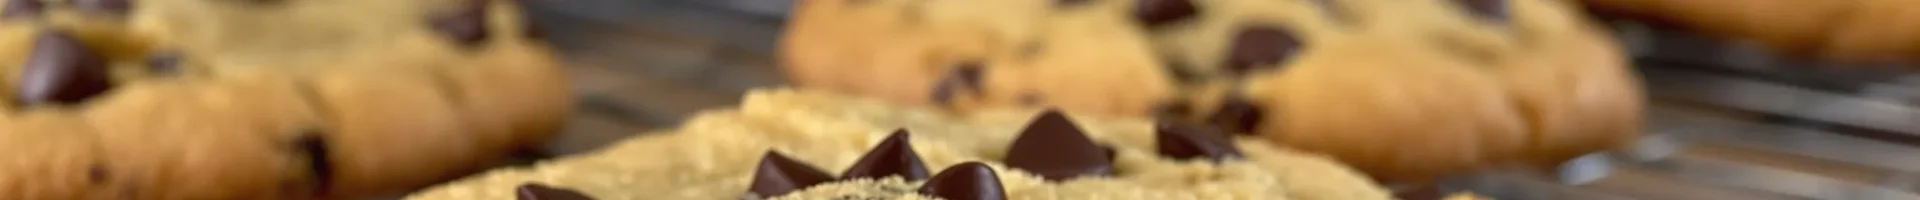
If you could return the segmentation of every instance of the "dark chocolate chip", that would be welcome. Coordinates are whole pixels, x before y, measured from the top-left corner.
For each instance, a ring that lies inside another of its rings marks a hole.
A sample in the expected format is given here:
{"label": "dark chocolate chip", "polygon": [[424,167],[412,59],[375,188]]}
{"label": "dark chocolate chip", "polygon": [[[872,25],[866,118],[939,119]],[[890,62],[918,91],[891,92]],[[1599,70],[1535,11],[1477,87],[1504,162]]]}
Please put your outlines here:
{"label": "dark chocolate chip", "polygon": [[0,10],[0,18],[10,19],[15,18],[20,18],[37,16],[41,14],[45,6],[43,2],[39,0],[7,0],[4,10]]}
{"label": "dark chocolate chip", "polygon": [[72,0],[72,4],[77,10],[88,13],[120,15],[124,15],[130,12],[134,5],[130,0]]}
{"label": "dark chocolate chip", "polygon": [[1243,157],[1241,153],[1228,138],[1226,134],[1216,129],[1171,121],[1161,121],[1156,126],[1156,136],[1158,151],[1161,155],[1176,159],[1208,158],[1216,162],[1229,159],[1237,159]]}
{"label": "dark chocolate chip", "polygon": [[958,80],[958,82],[969,88],[977,90],[982,88],[981,80],[983,75],[983,65],[976,61],[973,62],[966,62],[955,68],[951,75],[954,78]]}
{"label": "dark chocolate chip", "polygon": [[326,192],[330,188],[333,175],[334,175],[332,159],[329,152],[330,147],[322,132],[318,129],[310,129],[303,133],[303,136],[295,141],[295,151],[307,158],[308,169],[312,172],[318,191]]}
{"label": "dark chocolate chip", "polygon": [[763,157],[757,168],[748,194],[763,198],[770,198],[830,181],[832,177],[819,169],[773,151],[768,151]]}
{"label": "dark chocolate chip", "polygon": [[518,200],[592,200],[593,198],[580,192],[561,188],[557,188],[535,183],[530,183],[521,185],[515,189],[516,196]]}
{"label": "dark chocolate chip", "polygon": [[177,52],[171,52],[169,51],[149,54],[146,59],[146,63],[153,74],[162,75],[176,75],[180,73],[181,69],[179,65],[181,57]]}
{"label": "dark chocolate chip", "polygon": [[968,162],[949,167],[930,179],[920,188],[919,193],[950,200],[1003,200],[1007,198],[995,171],[987,165],[977,162]]}
{"label": "dark chocolate chip", "polygon": [[1295,54],[1302,45],[1298,39],[1289,30],[1275,27],[1251,27],[1242,30],[1234,37],[1226,64],[1231,73],[1237,75],[1244,75],[1256,70],[1265,70],[1279,67],[1280,64]]}
{"label": "dark chocolate chip", "polygon": [[109,175],[105,167],[101,165],[96,164],[88,169],[88,174],[87,174],[89,182],[96,185],[106,183],[109,178],[108,175]]}
{"label": "dark chocolate chip", "polygon": [[1506,21],[1508,17],[1507,4],[1505,0],[1454,0],[1470,13],[1483,19],[1495,21]]}
{"label": "dark chocolate chip", "polygon": [[1052,181],[1060,181],[1082,176],[1102,176],[1112,174],[1113,163],[1107,149],[1096,144],[1066,116],[1059,111],[1050,109],[1042,113],[1032,121],[1012,143],[1004,162],[1011,168],[1025,170]]}
{"label": "dark chocolate chip", "polygon": [[983,68],[979,62],[965,62],[956,66],[948,73],[946,77],[939,80],[935,85],[932,92],[932,100],[943,105],[952,103],[959,96],[961,92],[966,92],[972,94],[978,94],[981,88],[981,81],[983,74]]}
{"label": "dark chocolate chip", "polygon": [[488,28],[487,13],[488,6],[487,1],[469,0],[469,1],[448,12],[438,14],[430,18],[430,26],[437,31],[459,44],[468,46],[477,45],[486,41],[490,35]]}
{"label": "dark chocolate chip", "polygon": [[1155,27],[1192,18],[1197,15],[1199,11],[1191,0],[1135,0],[1135,7],[1133,11],[1134,19],[1146,26],[1151,27]]}
{"label": "dark chocolate chip", "polygon": [[1250,135],[1255,135],[1264,117],[1264,109],[1254,103],[1238,97],[1225,98],[1220,107],[1207,121],[1230,132],[1237,134]]}
{"label": "dark chocolate chip", "polygon": [[107,91],[112,88],[105,60],[74,37],[63,31],[49,31],[39,35],[26,62],[17,87],[16,105],[68,104],[81,102]]}
{"label": "dark chocolate chip", "polygon": [[896,131],[883,140],[843,173],[841,179],[845,180],[867,178],[881,178],[891,176],[900,176],[907,180],[918,180],[925,179],[929,174],[920,157],[913,149],[909,141],[909,134],[906,130],[902,129]]}

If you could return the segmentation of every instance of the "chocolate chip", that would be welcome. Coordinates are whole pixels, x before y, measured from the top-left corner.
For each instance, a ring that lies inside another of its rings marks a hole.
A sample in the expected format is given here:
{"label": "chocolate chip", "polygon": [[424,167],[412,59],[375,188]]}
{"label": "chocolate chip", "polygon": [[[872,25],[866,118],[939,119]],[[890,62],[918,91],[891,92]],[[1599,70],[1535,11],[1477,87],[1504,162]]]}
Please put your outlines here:
{"label": "chocolate chip", "polygon": [[487,22],[487,1],[470,0],[449,12],[437,14],[430,19],[430,26],[459,44],[467,46],[477,45],[487,40],[490,35]]}
{"label": "chocolate chip", "polygon": [[182,57],[176,52],[164,51],[157,53],[149,54],[146,59],[146,63],[151,73],[161,75],[178,75],[181,71],[179,64]]}
{"label": "chocolate chip", "polygon": [[1149,27],[1155,27],[1192,18],[1197,15],[1199,11],[1195,5],[1189,0],[1136,0],[1135,3],[1133,13],[1135,20]]}
{"label": "chocolate chip", "polygon": [[1258,128],[1264,117],[1263,108],[1242,98],[1236,97],[1224,99],[1218,110],[1207,121],[1232,133],[1247,135],[1253,135],[1257,134]]}
{"label": "chocolate chip", "polygon": [[105,92],[112,88],[105,60],[74,37],[63,31],[50,31],[41,34],[37,37],[32,50],[22,70],[15,101],[16,105],[70,104],[78,103]]}
{"label": "chocolate chip", "polygon": [[89,182],[96,185],[105,183],[109,179],[107,170],[104,166],[96,164],[88,169],[88,173],[87,175]]}
{"label": "chocolate chip", "polygon": [[1505,0],[1453,0],[1461,5],[1465,9],[1472,14],[1483,19],[1495,21],[1506,21],[1508,16],[1507,5]]}
{"label": "chocolate chip", "polygon": [[1242,154],[1227,137],[1225,133],[1206,127],[1168,121],[1162,121],[1156,125],[1156,136],[1158,151],[1161,155],[1176,159],[1182,159],[1207,158],[1217,162],[1224,160],[1243,158]]}
{"label": "chocolate chip", "polygon": [[1255,70],[1265,70],[1278,67],[1283,62],[1295,54],[1302,45],[1298,39],[1288,30],[1274,27],[1251,27],[1240,31],[1234,38],[1226,64],[1231,73],[1237,75],[1244,75]]}
{"label": "chocolate chip", "polygon": [[1002,200],[1007,199],[1003,188],[996,174],[990,166],[977,162],[968,162],[949,167],[930,179],[920,188],[919,193],[950,200]]}
{"label": "chocolate chip", "polygon": [[918,180],[925,179],[929,173],[918,154],[913,150],[909,140],[909,134],[906,130],[902,129],[896,131],[886,138],[864,155],[852,166],[842,173],[842,180],[869,178],[879,178],[891,176],[900,176],[907,180]]}
{"label": "chocolate chip", "polygon": [[19,18],[37,16],[42,13],[45,5],[39,0],[7,0],[4,10],[0,10],[0,18],[10,19],[15,18]]}
{"label": "chocolate chip", "polygon": [[308,169],[312,172],[315,182],[319,186],[318,191],[326,191],[331,185],[332,178],[334,173],[332,159],[328,150],[330,149],[327,141],[324,137],[324,133],[317,129],[310,129],[301,134],[304,135],[294,141],[295,151],[307,158]]}
{"label": "chocolate chip", "polygon": [[960,92],[966,92],[977,95],[981,88],[981,81],[983,74],[983,68],[979,62],[965,62],[956,66],[948,73],[946,77],[939,80],[933,89],[932,100],[940,104],[950,104],[954,99],[958,97]]}
{"label": "chocolate chip", "polygon": [[976,61],[972,62],[967,62],[957,66],[951,74],[952,78],[956,79],[960,83],[969,88],[978,90],[981,89],[981,81],[983,74],[982,70],[983,70],[982,64]]}
{"label": "chocolate chip", "polygon": [[1059,111],[1051,109],[1042,113],[1032,121],[1012,143],[1004,162],[1010,167],[1028,171],[1048,180],[1059,181],[1087,175],[1102,176],[1112,174],[1113,162],[1107,149],[1096,144],[1066,116]]}
{"label": "chocolate chip", "polygon": [[748,194],[763,198],[774,197],[832,180],[831,176],[819,169],[773,151],[768,151],[763,157],[757,168]]}
{"label": "chocolate chip", "polygon": [[591,200],[594,199],[580,192],[561,188],[557,188],[535,183],[529,183],[518,186],[515,190],[516,196],[518,200]]}

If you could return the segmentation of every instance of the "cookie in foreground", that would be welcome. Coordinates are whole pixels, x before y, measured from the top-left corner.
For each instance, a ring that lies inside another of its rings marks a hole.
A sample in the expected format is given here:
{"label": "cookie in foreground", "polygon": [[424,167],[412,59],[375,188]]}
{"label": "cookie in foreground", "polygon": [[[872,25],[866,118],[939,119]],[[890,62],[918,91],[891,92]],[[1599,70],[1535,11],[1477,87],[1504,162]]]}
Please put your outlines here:
{"label": "cookie in foreground", "polygon": [[739,108],[704,112],[675,130],[636,137],[594,153],[557,159],[525,168],[501,169],[416,193],[409,199],[514,199],[523,194],[533,198],[543,195],[608,199],[865,199],[1240,199],[1390,199],[1389,193],[1357,172],[1328,159],[1279,147],[1252,137],[1237,138],[1203,128],[1125,118],[1102,118],[1050,111],[998,110],[959,117],[931,108],[900,106],[873,100],[851,98],[835,94],[777,89],[751,92]]}

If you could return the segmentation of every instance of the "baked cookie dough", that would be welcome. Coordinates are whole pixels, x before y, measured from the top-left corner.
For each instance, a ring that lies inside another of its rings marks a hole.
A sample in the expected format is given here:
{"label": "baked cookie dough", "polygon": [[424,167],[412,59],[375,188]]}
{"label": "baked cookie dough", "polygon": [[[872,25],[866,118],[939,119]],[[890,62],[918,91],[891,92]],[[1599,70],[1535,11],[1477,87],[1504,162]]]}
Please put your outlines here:
{"label": "baked cookie dough", "polygon": [[[939,106],[961,113],[995,107],[1054,108],[1097,115],[1167,118],[1211,125],[1231,132],[1261,135],[1279,144],[1330,155],[1384,181],[1418,183],[1483,166],[1516,163],[1549,164],[1626,143],[1641,130],[1642,95],[1622,52],[1604,32],[1583,19],[1578,5],[1552,0],[1147,0],[971,1],[877,0],[817,0],[798,4],[781,51],[789,77],[799,87],[878,97],[898,102]],[[1043,62],[1086,60],[1105,62]]]}
{"label": "baked cookie dough", "polygon": [[[1164,47],[1203,61],[1190,64],[1215,68],[1199,68],[1192,98],[1184,104],[1184,119],[1214,124],[1241,133],[1256,133],[1283,144],[1333,155],[1383,181],[1417,183],[1487,165],[1521,162],[1549,166],[1581,154],[1624,144],[1640,132],[1641,92],[1619,48],[1608,37],[1583,21],[1571,6],[1543,0],[1477,1],[1279,1],[1195,0],[1200,8],[1216,8],[1214,14],[1196,14],[1186,23],[1163,24]],[[1232,8],[1280,7],[1305,9],[1270,12]],[[1252,49],[1288,49],[1264,54],[1244,54]],[[1257,2],[1292,3],[1287,6],[1258,6]]]}
{"label": "baked cookie dough", "polygon": [[1920,1],[1906,0],[1843,0],[1821,1],[1767,0],[1733,1],[1642,0],[1581,0],[1579,1],[1607,14],[1720,37],[1758,44],[1780,53],[1823,59],[1830,61],[1872,64],[1898,63],[1907,65],[1920,60],[1920,23],[1913,23],[1920,14]]}
{"label": "baked cookie dough", "polygon": [[1157,125],[1134,118],[1108,118],[1026,110],[987,110],[968,116],[949,115],[926,107],[906,106],[827,93],[786,90],[763,90],[750,93],[738,109],[710,111],[693,118],[677,130],[643,135],[591,154],[556,159],[526,168],[498,170],[416,193],[408,199],[450,199],[472,200],[528,198],[545,195],[610,199],[1000,199],[1389,199],[1387,192],[1364,177],[1328,159],[1275,146],[1258,138],[1238,137],[1189,126]]}
{"label": "baked cookie dough", "polygon": [[1027,106],[1051,106],[1090,114],[1143,116],[1151,113],[1158,103],[1175,93],[1174,80],[1165,75],[1143,34],[1127,23],[1124,13],[1105,12],[1094,7],[1125,3],[1120,1],[1087,1],[1077,9],[1062,9],[1052,1],[1016,1],[832,0],[828,1],[807,1],[796,6],[783,39],[779,57],[792,85],[828,91],[866,95],[895,102],[922,105],[938,105],[961,110],[990,107]]}
{"label": "baked cookie dough", "polygon": [[0,8],[0,69],[0,140],[9,145],[0,162],[0,199],[271,199],[354,198],[402,192],[476,172],[550,136],[569,112],[571,100],[560,69],[546,45],[530,37],[513,1],[471,0],[336,0],[332,1],[124,0],[7,0]]}

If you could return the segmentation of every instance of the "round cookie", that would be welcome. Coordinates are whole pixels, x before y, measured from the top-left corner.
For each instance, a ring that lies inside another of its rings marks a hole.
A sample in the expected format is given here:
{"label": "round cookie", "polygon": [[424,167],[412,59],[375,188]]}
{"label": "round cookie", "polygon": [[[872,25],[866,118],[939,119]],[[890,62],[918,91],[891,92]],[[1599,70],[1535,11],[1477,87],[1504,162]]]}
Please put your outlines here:
{"label": "round cookie", "polygon": [[[19,0],[0,3],[0,95],[0,122],[8,129],[0,137],[18,138],[29,155],[0,165],[0,177],[14,177],[0,183],[0,199],[265,199],[354,198],[397,193],[466,175],[506,159],[510,152],[530,148],[552,135],[570,111],[571,101],[562,72],[550,50],[530,34],[513,1],[473,0],[388,1],[384,0],[307,1],[144,0]],[[72,146],[58,151],[39,144]]]}
{"label": "round cookie", "polygon": [[1391,199],[1385,191],[1364,177],[1325,158],[1273,146],[1256,137],[1237,137],[1196,127],[1160,125],[1135,118],[1108,118],[1026,110],[986,109],[966,117],[931,109],[819,92],[787,90],[763,90],[749,93],[740,108],[702,113],[671,132],[644,135],[594,153],[557,159],[527,168],[499,170],[412,194],[408,199],[458,199],[469,200],[572,197],[578,199],[935,199],[1180,199]]}
{"label": "round cookie", "polygon": [[1581,0],[1595,10],[1631,19],[1643,20],[1663,25],[1715,36],[1756,43],[1782,53],[1819,58],[1831,61],[1874,64],[1891,63],[1910,63],[1920,58],[1920,37],[1913,36],[1920,32],[1920,24],[1906,23],[1916,17],[1917,1],[1905,0],[1863,0],[1817,1],[1767,0],[1728,2],[1671,0]]}
{"label": "round cookie", "polygon": [[838,92],[868,95],[901,103],[943,106],[960,110],[969,110],[983,107],[1038,106],[1045,105],[1101,115],[1147,115],[1157,103],[1173,94],[1175,85],[1163,72],[1140,33],[1125,24],[1126,15],[1094,9],[1125,3],[1112,1],[1086,1],[1086,5],[1037,1],[826,0],[806,2],[798,6],[783,40],[780,58],[792,85]]}
{"label": "round cookie", "polygon": [[1512,1],[1514,8],[1509,11],[1517,17],[1511,19],[1518,43],[1506,52],[1517,55],[1501,76],[1508,81],[1508,87],[1517,95],[1533,135],[1530,158],[1539,165],[1556,165],[1564,161],[1592,151],[1628,145],[1644,128],[1645,95],[1636,72],[1632,71],[1622,46],[1599,28],[1580,16],[1574,6],[1554,1]]}
{"label": "round cookie", "polygon": [[[1183,52],[1190,78],[1198,80],[1183,118],[1215,124],[1230,130],[1264,135],[1279,143],[1332,155],[1384,181],[1416,183],[1489,165],[1517,162],[1548,164],[1622,144],[1639,132],[1640,93],[1616,46],[1575,16],[1571,8],[1549,1],[1522,0],[1502,1],[1381,0],[1252,2],[1233,0],[1196,0],[1197,14],[1168,23],[1145,23],[1156,29],[1162,52]],[[1292,10],[1241,8],[1285,7]]]}
{"label": "round cookie", "polygon": [[[1609,38],[1581,19],[1574,5],[1544,0],[1329,0],[1305,1],[1199,0],[1109,0],[1010,2],[908,1],[812,1],[801,5],[792,20],[782,53],[791,80],[801,87],[880,97],[899,102],[936,105],[962,111],[999,107],[1056,107],[1075,112],[1142,117],[1165,117],[1209,124],[1229,131],[1262,135],[1279,144],[1331,155],[1383,181],[1415,183],[1484,166],[1514,163],[1552,164],[1582,154],[1620,145],[1639,133],[1642,97],[1623,55]],[[943,52],[1023,52],[1003,38],[1052,33],[1075,33],[1040,40],[1096,39],[1047,45],[1043,60],[1084,60],[1057,54],[1071,50],[1128,67],[1091,69],[1075,62],[1040,65],[953,64]],[[994,95],[1008,86],[1060,86],[1071,90],[1037,90],[1031,95]],[[1154,58],[1134,60],[1115,51],[1131,51],[1136,43],[1126,38],[1144,40]],[[984,88],[985,97],[952,99],[953,87]],[[995,73],[1004,65],[1024,69],[1060,69],[1061,73]],[[1116,88],[1166,93],[1072,93]],[[916,23],[897,23],[922,18],[893,16],[938,16]],[[1023,77],[1028,81],[1001,81],[994,78]],[[915,5],[950,4],[933,10]],[[1026,96],[1044,97],[1044,101],[1020,101]],[[979,16],[967,14],[984,12],[1006,15]],[[1139,37],[1105,37],[1138,33]],[[955,12],[951,15],[917,14]],[[945,30],[921,32],[900,30]]]}

